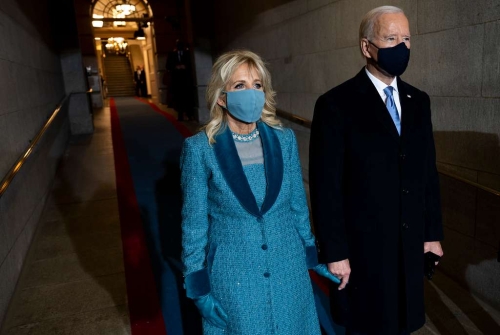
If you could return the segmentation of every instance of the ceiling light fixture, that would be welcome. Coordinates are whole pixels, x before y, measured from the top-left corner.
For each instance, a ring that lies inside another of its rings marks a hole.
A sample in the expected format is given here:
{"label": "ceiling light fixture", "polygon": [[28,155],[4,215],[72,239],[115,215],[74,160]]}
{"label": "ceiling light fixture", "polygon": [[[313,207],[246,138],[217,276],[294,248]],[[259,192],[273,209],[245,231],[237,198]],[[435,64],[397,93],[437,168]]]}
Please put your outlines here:
{"label": "ceiling light fixture", "polygon": [[[98,28],[102,28],[103,26],[103,21],[101,20],[93,20],[92,22],[92,26]],[[93,18],[96,19],[101,19],[104,17],[101,15],[93,14]]]}

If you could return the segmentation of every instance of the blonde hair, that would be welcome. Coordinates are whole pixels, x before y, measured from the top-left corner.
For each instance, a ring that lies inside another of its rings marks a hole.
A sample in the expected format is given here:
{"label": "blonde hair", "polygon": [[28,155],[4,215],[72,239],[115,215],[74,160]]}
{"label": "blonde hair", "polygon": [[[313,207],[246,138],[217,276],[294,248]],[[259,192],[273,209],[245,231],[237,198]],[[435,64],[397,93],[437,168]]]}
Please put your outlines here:
{"label": "blonde hair", "polygon": [[[381,6],[371,10],[367,13],[366,13],[361,22],[359,30],[359,39],[360,43],[363,38],[367,38],[369,40],[373,39],[374,28],[375,24],[380,16],[384,14],[391,14],[400,13],[404,14],[404,11],[400,8],[393,6]],[[360,45],[361,48],[361,42]]]}
{"label": "blonde hair", "polygon": [[274,98],[276,94],[271,85],[271,76],[260,56],[248,50],[233,50],[220,55],[212,67],[212,72],[207,89],[206,94],[207,106],[210,111],[210,119],[206,125],[202,128],[206,133],[210,144],[215,143],[215,136],[220,132],[225,129],[227,122],[227,116],[222,107],[217,104],[217,100],[223,93],[231,79],[232,75],[241,65],[246,64],[252,69],[255,69],[259,73],[265,97],[265,104],[261,116],[261,120],[271,127],[279,128],[281,125],[280,121],[276,118],[276,103]]}

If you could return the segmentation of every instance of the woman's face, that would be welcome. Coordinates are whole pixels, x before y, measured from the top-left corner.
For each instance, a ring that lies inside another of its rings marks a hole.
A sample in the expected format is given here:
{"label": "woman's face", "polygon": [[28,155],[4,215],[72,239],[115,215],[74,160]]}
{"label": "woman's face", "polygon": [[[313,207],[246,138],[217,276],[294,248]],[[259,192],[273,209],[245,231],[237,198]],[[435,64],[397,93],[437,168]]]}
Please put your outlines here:
{"label": "woman's face", "polygon": [[[256,69],[252,67],[249,67],[246,63],[239,66],[233,74],[231,78],[225,88],[225,91],[235,91],[249,89],[254,89],[258,90],[263,91],[263,88],[260,75]],[[217,102],[220,106],[226,107],[225,99],[220,96]]]}
{"label": "woman's face", "polygon": [[263,90],[260,76],[256,69],[247,65],[249,64],[241,64],[236,70],[233,74],[226,88],[226,91],[235,91],[239,90],[250,89]]}

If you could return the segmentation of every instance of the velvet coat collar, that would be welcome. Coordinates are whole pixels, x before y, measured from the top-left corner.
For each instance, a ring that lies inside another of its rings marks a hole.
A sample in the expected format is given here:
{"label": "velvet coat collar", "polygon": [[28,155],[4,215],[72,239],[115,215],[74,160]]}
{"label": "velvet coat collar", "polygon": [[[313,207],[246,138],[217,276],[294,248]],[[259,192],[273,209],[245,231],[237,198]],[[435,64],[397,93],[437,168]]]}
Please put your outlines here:
{"label": "velvet coat collar", "polygon": [[280,142],[273,130],[264,123],[259,121],[257,125],[262,143],[266,181],[266,195],[261,208],[258,208],[257,203],[244,172],[230,129],[227,125],[225,130],[216,137],[216,142],[214,146],[215,155],[224,178],[231,190],[238,200],[244,209],[254,216],[260,219],[274,204],[279,194],[281,188],[283,177],[283,159]]}

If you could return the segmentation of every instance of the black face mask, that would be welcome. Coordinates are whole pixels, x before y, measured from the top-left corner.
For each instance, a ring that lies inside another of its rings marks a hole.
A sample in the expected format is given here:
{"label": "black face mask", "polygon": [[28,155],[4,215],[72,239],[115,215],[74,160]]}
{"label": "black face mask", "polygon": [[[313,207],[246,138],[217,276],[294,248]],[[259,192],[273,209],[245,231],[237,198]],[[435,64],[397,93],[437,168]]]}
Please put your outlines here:
{"label": "black face mask", "polygon": [[370,41],[368,42],[378,49],[378,65],[389,74],[395,76],[399,76],[403,74],[407,67],[409,61],[410,55],[410,49],[407,48],[405,43],[402,42],[396,46],[392,47],[384,48],[380,48]]}

